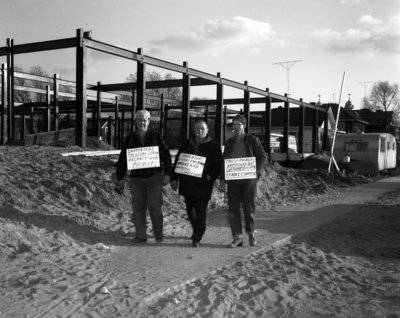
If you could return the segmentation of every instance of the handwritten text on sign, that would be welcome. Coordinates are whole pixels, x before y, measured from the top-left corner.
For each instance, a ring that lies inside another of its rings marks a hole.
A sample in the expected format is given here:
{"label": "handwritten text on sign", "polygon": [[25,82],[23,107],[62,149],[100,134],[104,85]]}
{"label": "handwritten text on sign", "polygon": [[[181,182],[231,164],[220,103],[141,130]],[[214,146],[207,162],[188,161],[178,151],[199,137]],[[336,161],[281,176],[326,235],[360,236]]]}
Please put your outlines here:
{"label": "handwritten text on sign", "polygon": [[178,160],[177,164],[175,168],[175,172],[181,174],[192,176],[200,178],[202,177],[203,172],[206,159],[205,157],[190,154],[182,153],[181,153]]}
{"label": "handwritten text on sign", "polygon": [[245,157],[241,158],[225,159],[225,180],[252,179],[256,178],[256,161],[255,157]]}
{"label": "handwritten text on sign", "polygon": [[158,146],[153,146],[149,147],[141,147],[137,148],[127,149],[127,169],[129,170],[149,168],[160,167],[159,150]]}

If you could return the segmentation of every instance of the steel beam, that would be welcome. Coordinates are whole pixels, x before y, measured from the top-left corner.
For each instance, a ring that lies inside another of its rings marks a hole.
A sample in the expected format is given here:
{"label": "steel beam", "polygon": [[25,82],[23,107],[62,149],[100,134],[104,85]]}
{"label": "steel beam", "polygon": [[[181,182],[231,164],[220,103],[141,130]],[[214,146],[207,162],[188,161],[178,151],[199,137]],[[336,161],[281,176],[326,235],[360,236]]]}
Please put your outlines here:
{"label": "steel beam", "polygon": [[[37,42],[32,43],[15,45],[13,49],[15,54],[21,54],[39,52],[43,51],[63,49],[76,47],[76,38],[68,38],[64,39],[61,39],[49,41]],[[0,50],[0,56],[6,55],[8,50],[7,47],[2,47]]]}

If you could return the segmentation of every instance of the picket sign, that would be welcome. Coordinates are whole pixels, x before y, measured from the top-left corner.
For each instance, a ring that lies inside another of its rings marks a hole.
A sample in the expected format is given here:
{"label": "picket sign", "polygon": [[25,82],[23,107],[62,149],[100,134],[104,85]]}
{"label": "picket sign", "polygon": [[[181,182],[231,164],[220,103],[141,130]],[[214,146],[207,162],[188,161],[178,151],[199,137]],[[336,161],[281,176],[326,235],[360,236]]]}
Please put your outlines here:
{"label": "picket sign", "polygon": [[175,168],[175,173],[177,173],[195,177],[200,178],[202,177],[203,172],[206,159],[206,157],[190,154],[185,153],[181,153],[178,160],[177,164]]}
{"label": "picket sign", "polygon": [[126,150],[127,160],[127,169],[130,170],[142,169],[149,168],[160,167],[160,163],[159,148],[158,146],[150,146],[148,147],[141,147],[128,149]]}
{"label": "picket sign", "polygon": [[225,159],[224,163],[225,169],[225,180],[233,180],[250,179],[254,179],[257,177],[256,168],[256,157],[244,157],[243,158],[239,158]]}

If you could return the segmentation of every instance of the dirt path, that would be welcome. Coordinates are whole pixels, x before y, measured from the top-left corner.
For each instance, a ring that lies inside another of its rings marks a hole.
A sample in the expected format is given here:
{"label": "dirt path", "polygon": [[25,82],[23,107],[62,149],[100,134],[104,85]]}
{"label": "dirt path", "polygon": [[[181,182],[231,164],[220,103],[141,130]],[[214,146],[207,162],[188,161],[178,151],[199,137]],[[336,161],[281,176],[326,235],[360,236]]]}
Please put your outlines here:
{"label": "dirt path", "polygon": [[17,254],[13,260],[2,259],[2,265],[0,296],[0,317],[123,317],[148,316],[144,313],[147,305],[167,292],[211,273],[216,273],[218,269],[232,264],[255,252],[259,253],[275,243],[295,234],[317,226],[336,217],[352,212],[362,210],[368,202],[375,200],[386,193],[400,189],[400,177],[392,177],[376,182],[346,189],[339,198],[306,206],[286,208],[281,207],[271,211],[258,211],[257,216],[257,226],[259,247],[230,249],[225,247],[231,239],[228,225],[224,211],[215,211],[210,215],[206,234],[200,248],[192,248],[188,239],[189,234],[188,230],[175,231],[173,236],[167,236],[163,244],[155,244],[152,239],[145,245],[132,246],[130,236],[123,236],[119,233],[92,233],[92,244],[69,241],[69,246],[55,247],[53,251],[37,255],[22,252]]}

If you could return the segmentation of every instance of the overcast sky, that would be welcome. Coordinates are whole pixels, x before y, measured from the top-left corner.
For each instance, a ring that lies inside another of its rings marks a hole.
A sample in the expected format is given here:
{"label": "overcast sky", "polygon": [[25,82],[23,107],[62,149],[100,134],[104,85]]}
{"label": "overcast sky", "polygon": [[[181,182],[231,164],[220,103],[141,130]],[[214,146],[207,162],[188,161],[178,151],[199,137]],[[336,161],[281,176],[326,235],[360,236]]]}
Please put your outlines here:
{"label": "overcast sky", "polygon": [[[18,44],[72,37],[76,36],[76,29],[92,30],[94,39],[135,51],[143,47],[144,54],[179,64],[187,61],[191,68],[214,74],[220,72],[221,76],[242,83],[247,80],[250,85],[282,95],[288,91],[291,97],[309,102],[318,101],[319,95],[322,102],[338,102],[343,74],[347,72],[341,102],[348,101],[348,94],[357,109],[361,99],[375,81],[382,80],[400,84],[400,0],[139,0],[0,0],[0,46],[6,46],[6,39],[11,38]],[[97,53],[92,51],[88,60],[88,81],[94,84],[98,81],[105,83],[124,82],[128,75],[136,72],[136,63]],[[73,50],[20,55],[16,57],[15,64],[27,70],[34,65],[41,65],[49,74],[60,73],[61,78],[73,79],[75,63]],[[215,90],[192,89],[192,97],[215,97]],[[243,93],[226,89],[225,98]],[[149,71],[162,71],[148,67]],[[5,58],[0,58],[1,63],[5,63]],[[299,60],[293,64],[285,62]],[[181,74],[173,74],[179,79]]]}

